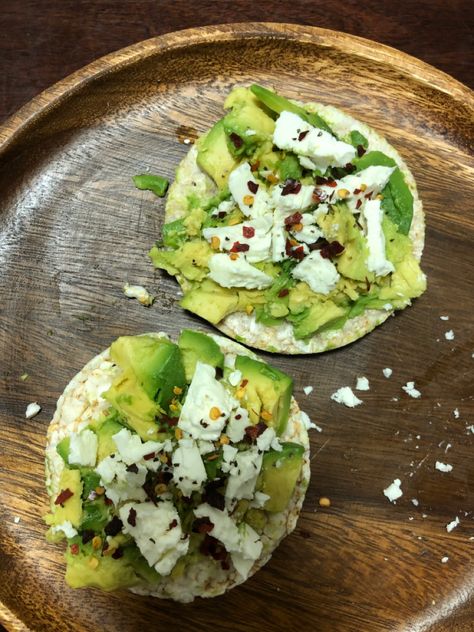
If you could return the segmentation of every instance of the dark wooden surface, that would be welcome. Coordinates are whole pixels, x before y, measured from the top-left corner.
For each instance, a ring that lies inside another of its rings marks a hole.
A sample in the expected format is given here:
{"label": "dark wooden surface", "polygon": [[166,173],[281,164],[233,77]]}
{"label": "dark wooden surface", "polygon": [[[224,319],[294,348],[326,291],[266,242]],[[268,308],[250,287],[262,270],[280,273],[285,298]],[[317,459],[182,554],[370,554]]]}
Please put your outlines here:
{"label": "dark wooden surface", "polygon": [[389,45],[422,59],[472,87],[474,83],[474,27],[474,3],[470,0],[294,0],[288,1],[276,0],[79,0],[0,0],[0,22],[2,37],[0,43],[0,122],[42,90],[100,56],[138,41],[175,30],[202,25],[246,21],[268,21],[305,24],[346,32]]}
{"label": "dark wooden surface", "polygon": [[[181,630],[281,630],[470,632],[473,628],[473,460],[474,435],[465,428],[474,422],[472,399],[473,334],[472,327],[472,163],[467,148],[472,139],[466,93],[454,83],[383,50],[375,62],[370,50],[355,42],[353,52],[341,51],[344,40],[319,34],[310,46],[275,41],[259,44],[202,45],[176,55],[142,48],[142,63],[88,84],[26,129],[21,117],[4,130],[0,164],[1,213],[0,364],[0,600],[32,630],[140,630],[154,620],[158,628],[179,625]],[[152,273],[144,253],[161,226],[163,204],[130,187],[129,176],[149,166],[171,176],[186,147],[178,142],[180,125],[203,130],[219,113],[223,94],[234,81],[266,80],[285,87],[287,95],[312,98],[317,76],[317,97],[345,107],[386,133],[407,158],[417,178],[427,213],[428,229],[424,267],[429,276],[429,291],[414,306],[353,346],[315,358],[273,358],[273,363],[295,375],[297,397],[324,430],[312,435],[313,479],[298,528],[257,576],[223,598],[184,607],[125,595],[100,595],[92,591],[76,593],[63,586],[61,547],[44,546],[41,516],[46,500],[41,477],[45,430],[61,388],[81,366],[119,334],[162,329],[174,335],[184,326],[206,326],[178,308],[174,281]],[[245,12],[242,3],[196,3],[187,17],[182,3],[120,3],[16,3],[24,21],[7,25],[9,54],[2,55],[5,115],[40,89],[102,53],[153,33],[197,22],[257,18],[320,22],[392,43],[404,24],[412,24],[397,45],[411,52],[418,34],[419,56],[468,81],[466,38],[467,5],[453,3],[434,17],[423,2],[409,15],[376,3],[365,4],[365,15],[349,3],[315,4],[304,15],[296,2],[274,15]],[[365,404],[352,412],[329,401],[330,393],[363,373],[371,380],[371,392],[361,394]],[[122,297],[120,287],[124,280],[142,281],[161,298],[149,311]],[[397,476],[403,480],[404,497],[394,506],[385,499],[381,490]],[[451,19],[453,26],[449,59],[457,58],[456,73],[446,60],[445,40],[436,37]],[[424,394],[419,402],[404,395],[400,385],[413,378]],[[26,403],[38,399],[45,409],[36,419],[24,421]],[[444,475],[433,470],[436,459],[454,464],[453,473]],[[458,514],[462,524],[449,535],[444,526]],[[330,509],[317,509],[322,494],[333,500]],[[395,369],[390,381],[380,374],[385,365]],[[450,343],[444,339],[444,331],[453,328],[457,337]],[[309,383],[316,389],[307,399],[301,391]],[[46,105],[54,95],[53,90],[36,105]],[[9,630],[21,629],[4,615]],[[12,139],[7,130],[24,125]],[[438,320],[443,312],[451,315],[448,323]],[[25,371],[31,375],[25,383],[17,379]],[[10,4],[3,18],[13,19]]]}

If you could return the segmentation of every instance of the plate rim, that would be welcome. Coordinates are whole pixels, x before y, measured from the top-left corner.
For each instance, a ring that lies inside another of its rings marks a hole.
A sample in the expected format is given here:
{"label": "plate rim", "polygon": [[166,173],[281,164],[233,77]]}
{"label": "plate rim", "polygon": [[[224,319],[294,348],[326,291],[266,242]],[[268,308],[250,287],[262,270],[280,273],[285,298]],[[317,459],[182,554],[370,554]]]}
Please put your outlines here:
{"label": "plate rim", "polygon": [[44,114],[58,106],[71,95],[77,92],[87,83],[138,61],[146,59],[156,54],[203,44],[243,39],[285,39],[322,45],[346,53],[352,53],[394,67],[404,74],[410,75],[421,83],[449,95],[474,111],[474,91],[445,72],[411,55],[379,42],[340,31],[292,23],[258,22],[238,22],[189,28],[171,32],[140,41],[100,57],[43,90],[6,119],[0,126],[0,156],[13,144],[18,136]]}

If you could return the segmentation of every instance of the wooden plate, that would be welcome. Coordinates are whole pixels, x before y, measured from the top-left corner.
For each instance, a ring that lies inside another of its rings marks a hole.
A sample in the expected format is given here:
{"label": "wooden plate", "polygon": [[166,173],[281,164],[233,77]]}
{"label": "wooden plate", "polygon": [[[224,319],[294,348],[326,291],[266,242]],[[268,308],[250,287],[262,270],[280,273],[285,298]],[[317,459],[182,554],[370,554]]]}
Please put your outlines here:
{"label": "wooden plate", "polygon": [[[217,630],[285,630],[376,631],[473,630],[474,604],[473,526],[474,488],[473,331],[473,180],[471,157],[473,99],[469,90],[446,75],[406,55],[373,42],[316,28],[267,24],[246,24],[188,30],[146,41],[101,59],[47,90],[22,109],[1,128],[1,308],[0,545],[2,619],[8,629],[129,631],[142,629]],[[119,335],[162,329],[175,336],[183,326],[207,326],[178,307],[175,281],[153,272],[145,253],[160,231],[164,202],[132,187],[131,176],[149,169],[171,177],[188,148],[183,139],[193,139],[221,115],[222,99],[232,85],[257,82],[276,87],[288,96],[337,104],[381,131],[401,152],[415,173],[426,210],[428,231],[423,265],[429,277],[429,290],[413,306],[352,346],[317,357],[273,357],[272,362],[295,376],[297,397],[323,431],[312,433],[312,480],[297,531],[282,544],[269,564],[250,581],[223,597],[186,606],[131,595],[69,590],[63,580],[62,547],[45,544],[42,518],[47,502],[43,484],[43,453],[46,429],[57,398],[70,378],[92,357]],[[329,396],[341,385],[353,386],[360,375],[370,378],[370,391],[359,394],[365,403],[352,411],[331,401]],[[124,298],[121,289],[125,280],[142,283],[159,296],[150,310]],[[396,477],[402,479],[403,498],[391,505],[382,492]],[[29,401],[40,401],[43,411],[29,421],[23,415]],[[414,379],[422,399],[410,399],[400,387]],[[454,465],[449,475],[434,469],[437,460]],[[458,516],[461,524],[449,534],[445,525]],[[320,496],[331,498],[331,508],[318,508]],[[389,380],[381,373],[384,366],[394,369]],[[307,384],[315,387],[308,397],[301,390]],[[453,329],[455,338],[447,341],[444,332]]]}

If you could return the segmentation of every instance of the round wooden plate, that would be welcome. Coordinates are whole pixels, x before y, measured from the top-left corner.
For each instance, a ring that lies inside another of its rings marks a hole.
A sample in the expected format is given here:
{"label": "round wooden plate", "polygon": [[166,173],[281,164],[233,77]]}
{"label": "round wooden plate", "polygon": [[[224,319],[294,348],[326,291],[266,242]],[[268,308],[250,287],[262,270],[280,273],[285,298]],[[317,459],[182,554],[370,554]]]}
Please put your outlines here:
{"label": "round wooden plate", "polygon": [[[344,34],[295,25],[241,24],[184,31],[149,40],[101,59],[39,95],[0,128],[1,262],[0,519],[0,618],[8,629],[129,631],[144,629],[212,630],[433,631],[471,631],[474,617],[473,513],[474,505],[473,315],[473,175],[471,158],[473,98],[468,89],[432,67],[387,47]],[[233,85],[253,82],[275,87],[287,96],[339,105],[384,133],[406,158],[416,177],[427,215],[427,236],[423,266],[429,277],[429,291],[411,307],[350,347],[313,357],[271,357],[271,361],[294,376],[298,400],[323,430],[312,434],[312,480],[297,531],[279,547],[270,563],[246,584],[219,598],[184,606],[125,593],[105,594],[92,590],[72,591],[63,582],[62,547],[45,544],[42,516],[48,506],[42,478],[45,432],[57,398],[68,381],[86,362],[119,335],[162,329],[175,336],[182,327],[209,327],[179,307],[175,281],[153,271],[145,253],[159,233],[164,204],[151,194],[135,190],[130,176],[148,170],[171,177],[189,147],[183,139],[193,139],[221,115],[223,97]],[[331,401],[329,396],[342,385],[353,386],[360,375],[368,376],[371,390],[359,394],[364,403],[353,411]],[[149,310],[123,296],[121,288],[125,280],[146,285],[159,298]],[[403,497],[392,505],[382,492],[396,477],[402,481]],[[23,415],[29,401],[39,401],[44,410],[29,421]],[[414,379],[423,397],[411,400],[401,387]],[[436,460],[454,465],[451,474],[435,470]],[[458,517],[461,523],[449,534],[445,525]],[[330,508],[319,508],[320,496],[330,497]],[[309,397],[302,393],[305,385],[315,386]],[[387,380],[381,370],[387,366],[394,370]],[[444,338],[447,330],[454,330],[454,340]]]}

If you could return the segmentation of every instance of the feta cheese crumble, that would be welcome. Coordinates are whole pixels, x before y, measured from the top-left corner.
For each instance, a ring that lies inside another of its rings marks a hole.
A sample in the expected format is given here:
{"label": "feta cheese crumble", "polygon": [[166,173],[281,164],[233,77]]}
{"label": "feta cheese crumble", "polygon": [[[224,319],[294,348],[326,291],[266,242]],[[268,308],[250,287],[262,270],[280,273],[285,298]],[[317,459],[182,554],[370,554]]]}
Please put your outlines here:
{"label": "feta cheese crumble", "polygon": [[97,457],[98,441],[97,436],[91,429],[86,429],[81,432],[72,434],[70,438],[70,445],[68,459],[69,464],[95,467]]}
{"label": "feta cheese crumble", "polygon": [[149,306],[153,304],[154,298],[143,286],[137,285],[130,285],[129,283],[125,283],[123,287],[123,291],[125,295],[129,298],[137,299],[139,303],[145,306]]}
{"label": "feta cheese crumble", "polygon": [[207,480],[207,475],[198,446],[192,439],[181,439],[178,443],[178,447],[174,452],[172,457],[173,473],[173,479],[175,484],[182,492],[185,497],[189,498],[193,491],[201,490],[203,482]]}
{"label": "feta cheese crumble", "polygon": [[382,228],[383,212],[381,205],[381,200],[367,200],[362,208],[363,215],[365,219],[367,230],[367,242],[369,253],[367,264],[369,271],[373,272],[378,276],[385,276],[395,270],[393,264],[386,258],[385,249],[385,236]]}
{"label": "feta cheese crumble", "polygon": [[441,558],[441,563],[445,564],[446,563],[448,562],[449,558],[448,556],[445,556]]}
{"label": "feta cheese crumble", "polygon": [[72,538],[78,534],[78,531],[75,529],[70,521],[64,521],[62,524],[53,526],[51,527],[51,531],[53,534],[61,532],[68,538]]}
{"label": "feta cheese crumble", "polygon": [[308,396],[309,395],[313,392],[313,386],[308,385],[308,386],[303,387],[303,390],[304,394]]}
{"label": "feta cheese crumble", "polygon": [[364,376],[357,378],[356,390],[365,391],[371,390],[370,389],[369,380]]}
{"label": "feta cheese crumble", "polygon": [[164,501],[155,505],[151,503],[128,503],[122,506],[119,510],[120,519],[122,520],[124,533],[129,534],[133,537],[140,551],[150,566],[163,576],[169,575],[179,558],[187,553],[189,546],[189,537],[183,537],[179,515],[172,502]]}
{"label": "feta cheese crumble", "polygon": [[411,397],[416,399],[421,397],[421,392],[415,388],[415,382],[413,381],[409,381],[406,385],[402,386],[402,389]]}
{"label": "feta cheese crumble", "polygon": [[449,341],[453,340],[455,336],[454,335],[454,331],[452,330],[448,330],[450,331],[445,332],[444,337],[445,335],[446,340],[450,340]]}
{"label": "feta cheese crumble", "polygon": [[[217,237],[220,250],[230,251],[236,243],[243,244],[249,247],[245,254],[245,258],[248,262],[253,263],[270,259],[272,218],[270,214],[270,216],[259,217],[253,220],[231,226],[204,228],[202,232],[204,238],[211,243]],[[246,238],[246,234],[251,235]]]}
{"label": "feta cheese crumble", "polygon": [[343,404],[348,407],[352,408],[363,403],[353,392],[351,388],[347,386],[339,388],[339,389],[331,395],[331,399],[338,403]]}
{"label": "feta cheese crumble", "polygon": [[456,517],[453,521],[449,522],[446,526],[446,531],[449,533],[460,524],[460,522],[459,517]]}
{"label": "feta cheese crumble", "polygon": [[382,372],[383,372],[384,377],[388,379],[389,378],[390,378],[393,372],[393,371],[391,368],[387,367],[385,368],[384,368]]}
{"label": "feta cheese crumble", "polygon": [[460,415],[459,409],[457,408],[455,408],[453,412],[454,417],[455,419],[459,419]]}
{"label": "feta cheese crumble", "polygon": [[42,408],[41,407],[37,402],[35,402],[28,404],[28,405],[25,412],[25,417],[28,419],[32,418],[38,414],[40,412]]}
{"label": "feta cheese crumble", "polygon": [[[253,218],[260,217],[269,211],[268,204],[268,194],[264,188],[255,178],[251,170],[249,162],[244,162],[231,172],[229,176],[228,183],[230,193],[244,215]],[[250,182],[252,189],[248,188]],[[252,192],[256,189],[256,193]]]}
{"label": "feta cheese crumble", "polygon": [[401,489],[401,479],[395,479],[388,487],[383,490],[384,495],[387,497],[390,502],[394,502],[403,495],[403,491]]}
{"label": "feta cheese crumble", "polygon": [[435,465],[435,469],[436,469],[442,472],[447,473],[451,472],[453,470],[453,466],[450,464],[446,464],[442,462],[438,461],[436,461]]}
{"label": "feta cheese crumble", "polygon": [[208,276],[222,287],[229,288],[236,287],[240,287],[248,289],[263,289],[269,287],[273,282],[273,278],[250,264],[241,253],[235,259],[231,259],[227,254],[219,253],[210,257],[208,264],[210,272]]}
{"label": "feta cheese crumble", "polygon": [[323,258],[319,249],[312,252],[293,268],[292,272],[292,276],[296,279],[306,282],[311,289],[316,293],[327,295],[335,288],[340,277],[334,264],[328,259]]}
{"label": "feta cheese crumble", "polygon": [[443,316],[440,316],[440,319],[443,321],[447,321],[449,320],[449,316],[445,315],[441,315]]}

